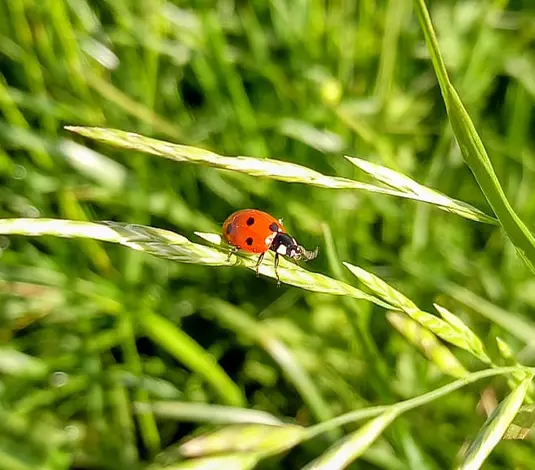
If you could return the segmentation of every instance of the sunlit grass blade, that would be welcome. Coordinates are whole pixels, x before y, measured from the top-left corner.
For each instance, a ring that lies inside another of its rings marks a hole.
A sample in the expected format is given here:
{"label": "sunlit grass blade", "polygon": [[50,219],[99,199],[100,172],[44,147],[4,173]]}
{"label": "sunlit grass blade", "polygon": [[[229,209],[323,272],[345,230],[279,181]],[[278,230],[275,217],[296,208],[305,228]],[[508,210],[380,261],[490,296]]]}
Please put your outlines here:
{"label": "sunlit grass blade", "polygon": [[[497,336],[496,341],[497,348],[502,358],[505,365],[515,366],[520,367],[518,371],[512,374],[512,375],[508,380],[508,384],[511,389],[516,388],[526,377],[527,372],[524,371],[520,368],[521,364],[517,359],[515,354],[511,348],[508,343],[501,338]],[[528,395],[526,399],[530,398],[530,392],[532,388],[530,385],[530,390],[528,390]]]}
{"label": "sunlit grass blade", "polygon": [[418,183],[411,178],[398,172],[383,166],[355,157],[346,156],[346,158],[360,169],[393,189],[412,195],[414,199],[432,204],[442,209],[469,219],[481,222],[493,224],[497,224],[497,220],[489,216],[465,202],[453,199],[437,191],[422,185]]}
{"label": "sunlit grass blade", "polygon": [[514,390],[499,405],[488,419],[471,445],[458,468],[460,470],[475,470],[480,469],[486,459],[502,438],[521,406],[533,376],[530,375]]}
{"label": "sunlit grass blade", "polygon": [[[305,438],[308,439],[319,435],[332,428],[374,417],[394,408],[399,412],[406,412],[432,402],[474,382],[487,378],[502,375],[510,374],[519,370],[517,367],[503,367],[501,368],[493,368],[471,373],[461,378],[436,389],[418,396],[390,405],[374,406],[355,410],[332,419],[327,422],[318,424],[314,426],[307,428]],[[533,372],[532,368],[529,372]]]}
{"label": "sunlit grass blade", "polygon": [[349,263],[345,262],[343,264],[362,282],[371,290],[386,302],[390,303],[406,313],[411,318],[417,322],[430,332],[439,337],[443,340],[472,353],[478,357],[483,358],[486,356],[481,354],[481,344],[471,335],[466,332],[466,329],[459,328],[440,318],[422,310],[409,299],[377,276]]}
{"label": "sunlit grass blade", "polygon": [[[50,235],[67,238],[87,238],[120,244],[135,250],[173,261],[210,266],[243,266],[256,272],[256,258],[235,255],[228,259],[228,254],[218,249],[194,243],[183,236],[170,231],[137,224],[127,224],[112,222],[85,222],[61,219],[46,219],[0,219],[0,234],[11,235],[40,236]],[[367,294],[349,285],[320,274],[308,271],[295,264],[282,259],[278,271],[282,282],[311,291],[339,295],[348,295],[356,299],[366,300],[386,308],[395,308],[375,297]],[[271,253],[260,267],[259,273],[276,279]],[[214,234],[207,234],[205,238],[213,242],[221,242],[221,237]]]}
{"label": "sunlit grass blade", "polygon": [[340,470],[344,469],[364,453],[399,414],[394,408],[385,412],[367,423],[358,430],[352,433],[326,451],[323,455],[303,468],[303,470]]}
{"label": "sunlit grass blade", "polygon": [[279,130],[282,134],[300,141],[311,147],[323,152],[341,152],[344,147],[344,143],[341,137],[337,134],[324,130],[317,129],[304,121],[286,118],[281,120],[279,124]]}
{"label": "sunlit grass blade", "polygon": [[[278,271],[281,282],[308,290],[312,291],[337,295],[346,295],[358,299],[367,300],[385,308],[396,307],[389,304],[374,296],[367,294],[356,288],[350,285],[321,274],[305,270],[295,263],[282,258],[279,265]],[[272,278],[276,278],[274,269],[273,254],[268,252],[259,268],[259,273]],[[237,260],[232,264],[242,265],[252,270],[256,271],[256,267],[257,257],[243,256],[236,254],[231,258]],[[210,233],[194,232],[200,237],[215,245],[222,245],[222,238],[219,234]]]}
{"label": "sunlit grass blade", "polygon": [[[507,374],[521,370],[515,367],[506,367],[485,370],[471,373],[462,378],[437,389],[416,397],[392,405],[378,406],[353,411],[307,429],[298,426],[288,425],[275,426],[257,425],[231,425],[209,434],[199,436],[188,441],[181,446],[181,453],[188,457],[198,457],[215,453],[236,452],[257,452],[263,456],[283,452],[304,440],[308,440],[329,430],[350,423],[369,418],[380,417],[373,420],[356,432],[359,442],[366,443],[366,436],[375,438],[373,433],[368,435],[367,429],[377,430],[377,435],[394,419],[401,414],[432,402],[476,381],[489,377]],[[363,429],[367,430],[359,434]]]}
{"label": "sunlit grass blade", "polygon": [[[169,259],[192,263],[213,265],[218,264],[226,264],[226,255],[212,248],[195,244],[175,233],[149,227],[111,223],[107,224],[47,219],[0,219],[0,233],[9,234],[20,234],[33,236],[42,235],[51,235],[65,237],[80,237],[119,243],[134,249]],[[150,313],[146,312],[139,317],[146,334],[156,342],[170,351],[174,356],[206,379],[228,404],[240,406],[245,402],[241,391],[207,352],[191,338],[166,319]]]}
{"label": "sunlit grass blade", "polygon": [[496,338],[496,342],[499,352],[502,357],[506,361],[507,365],[519,365],[514,353],[508,343],[501,338],[497,336]]}
{"label": "sunlit grass blade", "polygon": [[178,162],[187,162],[209,166],[221,169],[230,170],[255,176],[262,176],[288,182],[296,182],[329,188],[362,189],[397,195],[396,191],[340,178],[330,177],[300,165],[278,160],[240,156],[232,157],[220,155],[201,148],[176,144],[147,137],[137,134],[120,130],[103,128],[67,126],[66,129],[92,139],[120,148],[133,150],[163,157]]}
{"label": "sunlit grass blade", "polygon": [[525,256],[531,270],[535,265],[535,238],[511,206],[497,177],[483,143],[455,88],[449,78],[447,70],[439,48],[438,41],[424,0],[414,0],[415,9],[420,21],[438,80],[450,122],[465,161],[473,173],[481,189],[503,228],[515,247]]}
{"label": "sunlit grass blade", "polygon": [[231,265],[227,260],[227,255],[218,250],[191,242],[186,238],[176,233],[165,230],[134,224],[123,224],[112,222],[88,222],[60,219],[46,219],[0,219],[0,233],[7,235],[43,236],[48,235],[66,238],[86,238],[120,244],[136,250],[167,259],[181,262],[215,266],[220,265]]}
{"label": "sunlit grass blade", "polygon": [[[86,252],[87,256],[99,270],[106,274],[112,271],[111,261],[108,255],[101,245],[94,240],[90,239],[81,239],[80,244],[83,251]],[[89,218],[72,191],[65,190],[59,195],[59,199],[64,217],[80,221],[87,222]]]}
{"label": "sunlit grass blade", "polygon": [[463,336],[464,340],[460,346],[472,353],[483,362],[489,364],[493,364],[485,349],[482,342],[476,334],[458,317],[445,308],[437,304],[434,304],[435,307],[445,321],[446,321]]}
{"label": "sunlit grass blade", "polygon": [[150,408],[155,416],[163,419],[180,421],[213,423],[226,424],[236,423],[249,424],[255,424],[278,425],[283,424],[280,420],[271,414],[263,411],[243,408],[210,404],[173,401],[160,401],[149,403],[136,403],[136,410],[141,413]]}
{"label": "sunlit grass blade", "polygon": [[409,342],[415,346],[432,362],[443,372],[454,377],[462,377],[467,376],[468,372],[447,347],[444,346],[433,333],[409,317],[398,313],[390,312],[386,315],[389,321]]}
{"label": "sunlit grass blade", "polygon": [[231,470],[251,470],[256,467],[259,460],[259,457],[253,454],[246,455],[244,454],[231,454],[227,455],[194,459],[174,464],[162,466],[149,466],[147,470]]}
{"label": "sunlit grass blade", "polygon": [[192,438],[180,446],[181,453],[187,457],[198,457],[221,453],[234,452],[241,452],[245,453],[256,452],[268,455],[280,453],[293,447],[301,441],[305,434],[305,428],[294,425],[271,425],[249,424],[247,425],[230,425],[208,434]]}
{"label": "sunlit grass blade", "polygon": [[420,311],[420,309],[409,299],[380,278],[369,272],[357,266],[355,266],[347,262],[342,263],[350,270],[353,275],[367,287],[390,304],[404,311],[410,315],[414,312]]}
{"label": "sunlit grass blade", "polygon": [[37,379],[45,377],[49,373],[49,369],[46,364],[38,358],[33,357],[15,349],[8,347],[0,347],[0,372],[8,376],[14,376]]}
{"label": "sunlit grass blade", "polygon": [[177,359],[192,370],[200,374],[213,388],[227,404],[238,406],[243,406],[246,401],[241,389],[232,381],[211,355],[189,336],[168,320],[151,312],[144,311],[139,317],[143,332],[155,342],[165,349]]}
{"label": "sunlit grass blade", "polygon": [[73,168],[86,177],[107,188],[114,190],[119,190],[124,187],[128,175],[125,167],[119,163],[95,151],[70,140],[64,139],[58,143],[58,149],[64,156]]}
{"label": "sunlit grass blade", "polygon": [[[424,191],[424,187],[414,183],[412,188],[399,186],[394,189],[355,181],[345,178],[328,176],[300,165],[279,160],[255,158],[242,156],[234,157],[223,156],[201,148],[175,144],[150,138],[137,134],[114,129],[87,127],[66,126],[66,129],[84,136],[116,147],[143,152],[163,157],[180,162],[188,162],[248,174],[252,176],[261,176],[292,183],[299,183],[326,188],[337,189],[349,189],[362,190],[416,200],[432,204],[441,209],[476,221],[488,223],[495,223],[494,219],[468,204],[448,198],[430,189]],[[351,160],[356,164],[357,159]],[[416,186],[419,190],[415,191]]]}

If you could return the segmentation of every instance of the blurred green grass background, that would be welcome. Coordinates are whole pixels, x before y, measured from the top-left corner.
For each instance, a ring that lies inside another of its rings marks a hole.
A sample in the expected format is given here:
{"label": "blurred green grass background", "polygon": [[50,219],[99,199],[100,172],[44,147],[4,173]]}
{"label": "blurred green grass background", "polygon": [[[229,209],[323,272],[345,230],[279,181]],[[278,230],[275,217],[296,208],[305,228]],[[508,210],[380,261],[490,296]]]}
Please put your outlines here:
{"label": "blurred green grass background", "polygon": [[[329,175],[367,180],[343,155],[353,155],[407,174],[421,183],[491,213],[452,136],[425,43],[410,0],[201,2],[112,0],[0,0],[0,216],[111,220],[170,229],[198,242],[195,231],[216,231],[232,211],[253,206],[284,218],[286,227],[306,247],[320,246],[320,257],[306,268],[356,284],[339,261],[347,261],[376,273],[429,312],[437,301],[461,317],[496,355],[495,336],[504,338],[525,364],[533,364],[535,286],[533,279],[499,228],[473,222],[416,202],[362,192],[316,188],[163,160],[98,144],[65,132],[64,125],[112,127],[230,155],[268,157],[300,164]],[[308,425],[364,406],[393,403],[434,389],[450,380],[391,327],[384,310],[371,304],[282,286],[245,270],[171,263],[117,246],[88,241],[0,236],[0,469],[96,469],[141,468],[184,437],[203,430],[206,419],[193,409],[191,418],[176,418],[169,412],[139,413],[134,403],[160,400],[242,405]],[[535,153],[532,115],[535,92],[535,7],[531,1],[433,1],[427,2],[450,74],[485,144],[510,201],[529,228],[533,227]],[[398,419],[351,469],[448,469],[464,444],[474,437],[486,417],[477,406],[485,385],[478,383]],[[240,392],[231,404],[202,377],[177,361],[166,344],[166,328],[146,327],[154,313],[180,328],[215,358]],[[535,453],[531,441],[502,443],[485,468],[532,469]],[[301,468],[330,444],[327,436],[260,464],[260,468]],[[313,382],[301,379],[281,351],[268,348],[262,337],[278,339]],[[508,391],[504,380],[495,379],[484,392],[501,399]],[[456,354],[468,370],[482,366],[463,352]]]}

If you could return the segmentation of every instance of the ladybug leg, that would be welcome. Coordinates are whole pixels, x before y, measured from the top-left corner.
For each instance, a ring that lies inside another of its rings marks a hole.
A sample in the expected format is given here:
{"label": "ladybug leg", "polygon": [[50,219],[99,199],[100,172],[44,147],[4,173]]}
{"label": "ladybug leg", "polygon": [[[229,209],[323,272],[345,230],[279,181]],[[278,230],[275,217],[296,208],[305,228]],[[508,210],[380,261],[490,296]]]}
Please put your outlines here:
{"label": "ladybug leg", "polygon": [[231,248],[228,255],[227,262],[229,262],[233,254],[240,250],[236,247],[231,247]]}
{"label": "ladybug leg", "polygon": [[274,262],[274,269],[277,281],[277,286],[280,286],[281,283],[278,272],[279,258],[279,254],[277,253],[275,253]]}
{"label": "ladybug leg", "polygon": [[265,253],[261,253],[257,261],[256,266],[256,272],[257,278],[259,275],[259,267],[262,262],[262,261],[264,257]]}

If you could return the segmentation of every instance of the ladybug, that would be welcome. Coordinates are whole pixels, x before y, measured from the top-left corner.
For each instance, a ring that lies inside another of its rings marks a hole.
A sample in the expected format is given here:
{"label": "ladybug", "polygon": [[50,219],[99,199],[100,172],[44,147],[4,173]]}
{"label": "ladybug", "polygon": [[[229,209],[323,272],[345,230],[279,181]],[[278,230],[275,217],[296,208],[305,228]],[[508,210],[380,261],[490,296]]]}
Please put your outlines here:
{"label": "ladybug", "polygon": [[261,263],[267,250],[272,250],[275,254],[274,264],[277,283],[281,284],[277,270],[280,254],[294,260],[311,260],[317,257],[318,248],[310,252],[298,244],[296,240],[287,233],[282,224],[282,219],[278,220],[266,212],[254,209],[244,209],[231,214],[224,223],[222,229],[224,238],[233,248],[228,257],[240,249],[252,253],[260,254],[256,266],[257,275]]}

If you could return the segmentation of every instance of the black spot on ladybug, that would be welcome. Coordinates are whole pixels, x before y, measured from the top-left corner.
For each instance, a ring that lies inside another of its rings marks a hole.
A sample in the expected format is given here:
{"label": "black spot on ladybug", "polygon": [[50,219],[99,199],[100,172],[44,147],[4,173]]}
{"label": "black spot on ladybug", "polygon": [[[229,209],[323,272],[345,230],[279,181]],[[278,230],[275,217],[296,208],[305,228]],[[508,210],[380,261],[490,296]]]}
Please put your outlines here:
{"label": "black spot on ladybug", "polygon": [[270,223],[269,229],[273,232],[278,232],[279,228],[277,224],[276,223],[272,223],[271,225]]}
{"label": "black spot on ladybug", "polygon": [[249,247],[250,246],[253,244],[253,238],[250,237],[246,239],[246,243]]}
{"label": "black spot on ladybug", "polygon": [[232,223],[228,225],[226,229],[226,233],[228,234],[232,233],[233,229],[233,225]]}
{"label": "black spot on ladybug", "polygon": [[255,221],[254,217],[249,217],[246,222],[247,226],[251,226],[253,225]]}

